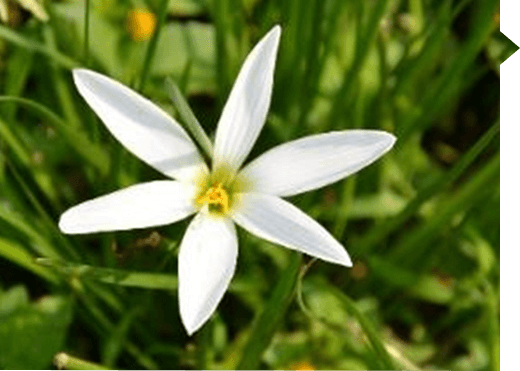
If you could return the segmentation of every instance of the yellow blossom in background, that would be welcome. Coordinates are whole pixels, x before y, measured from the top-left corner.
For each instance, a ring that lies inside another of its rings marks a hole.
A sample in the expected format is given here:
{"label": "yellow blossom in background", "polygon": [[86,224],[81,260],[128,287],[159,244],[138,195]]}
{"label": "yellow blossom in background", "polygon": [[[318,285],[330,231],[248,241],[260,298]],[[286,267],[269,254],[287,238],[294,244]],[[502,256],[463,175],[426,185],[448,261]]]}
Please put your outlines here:
{"label": "yellow blossom in background", "polygon": [[155,30],[157,22],[156,16],[155,14],[143,9],[134,9],[129,11],[127,19],[127,29],[131,37],[135,41],[145,41],[149,39],[153,34]]}
{"label": "yellow blossom in background", "polygon": [[315,370],[315,366],[310,363],[311,362],[305,361],[301,361],[299,362],[293,363],[290,367],[291,370]]}

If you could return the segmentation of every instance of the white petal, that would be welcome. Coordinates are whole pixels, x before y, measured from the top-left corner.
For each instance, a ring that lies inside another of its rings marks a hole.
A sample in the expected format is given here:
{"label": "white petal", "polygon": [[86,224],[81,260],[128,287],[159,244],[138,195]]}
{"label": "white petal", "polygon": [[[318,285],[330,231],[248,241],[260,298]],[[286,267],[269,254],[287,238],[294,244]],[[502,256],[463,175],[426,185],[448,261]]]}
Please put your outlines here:
{"label": "white petal", "polygon": [[289,196],[316,189],[335,182],[369,165],[389,150],[395,142],[396,138],[391,134],[382,131],[368,130],[346,130],[348,131],[333,132],[305,137],[276,147],[263,154],[249,164],[240,172],[240,176],[257,192],[266,193],[281,196]]}
{"label": "white petal", "polygon": [[350,267],[352,263],[346,250],[319,224],[295,206],[275,196],[256,193],[241,193],[238,197],[238,206],[234,212],[233,219],[240,226],[259,237],[291,249],[297,250],[324,260],[330,262]]}
{"label": "white petal", "polygon": [[201,211],[189,225],[181,244],[178,263],[179,285],[179,300],[181,319],[187,331],[190,335],[199,329],[209,318],[222,298],[229,284],[234,273],[238,251],[238,245],[235,227],[232,221],[228,218],[217,218]]}
{"label": "white petal", "polygon": [[66,211],[60,218],[59,227],[62,232],[69,234],[79,234],[150,227],[169,224],[187,217],[197,211],[193,201],[197,187],[171,180],[156,181],[134,185],[80,204]]}
{"label": "white petal", "polygon": [[198,175],[203,171],[207,172],[207,168],[195,145],[181,126],[172,118],[153,103],[122,84],[96,72],[77,68],[73,73],[75,84],[81,95],[104,123],[112,134],[132,153],[151,166],[168,176],[173,178],[189,180]]}
{"label": "white petal", "polygon": [[225,167],[232,171],[238,170],[253,146],[265,121],[270,103],[273,81],[275,62],[281,31],[280,26],[275,26],[255,47],[247,57],[241,69],[225,106],[217,128],[214,155],[214,168]]}

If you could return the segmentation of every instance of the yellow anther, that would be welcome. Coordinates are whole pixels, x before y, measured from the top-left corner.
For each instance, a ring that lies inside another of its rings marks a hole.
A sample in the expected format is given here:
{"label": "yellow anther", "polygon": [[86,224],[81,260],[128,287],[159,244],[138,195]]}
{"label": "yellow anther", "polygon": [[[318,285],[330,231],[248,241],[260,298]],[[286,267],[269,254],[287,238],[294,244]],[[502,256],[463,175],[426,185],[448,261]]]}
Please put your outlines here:
{"label": "yellow anther", "polygon": [[222,183],[216,183],[208,189],[205,194],[201,196],[197,199],[197,203],[201,205],[206,204],[211,205],[215,205],[220,212],[227,213],[229,209],[229,198],[227,192],[223,187]]}

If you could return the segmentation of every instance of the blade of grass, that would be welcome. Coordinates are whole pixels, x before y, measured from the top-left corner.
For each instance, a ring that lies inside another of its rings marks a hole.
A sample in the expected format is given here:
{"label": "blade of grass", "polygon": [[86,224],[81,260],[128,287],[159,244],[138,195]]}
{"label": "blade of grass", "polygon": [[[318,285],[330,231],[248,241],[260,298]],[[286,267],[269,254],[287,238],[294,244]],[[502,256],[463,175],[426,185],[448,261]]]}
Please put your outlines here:
{"label": "blade of grass", "polygon": [[55,223],[49,214],[38,199],[34,194],[18,172],[15,166],[9,161],[7,161],[8,168],[10,169],[22,192],[26,196],[30,203],[37,212],[42,218],[48,229],[54,233],[60,243],[58,246],[62,247],[64,249],[63,251],[66,255],[64,256],[70,257],[74,259],[79,259],[79,255],[76,251],[68,242],[63,236],[62,234],[57,231],[57,223]]}
{"label": "blade of grass", "polygon": [[389,235],[400,227],[415,214],[424,203],[435,195],[443,191],[457,180],[489,145],[499,132],[500,128],[499,122],[497,122],[485,133],[479,139],[447,173],[440,176],[429,186],[418,192],[417,196],[409,202],[405,209],[393,218],[375,228],[363,238],[356,243],[357,249],[357,254],[362,254],[367,253],[384,240]]}
{"label": "blade of grass", "polygon": [[[38,258],[35,262],[44,266],[51,267],[61,274],[82,278],[89,279],[100,282],[122,286],[150,289],[169,290],[175,290],[178,286],[178,281],[177,276],[170,274],[154,272],[141,272],[110,268],[99,267],[54,259],[42,258]],[[235,279],[231,284],[229,289],[232,293],[250,289],[250,287]]]}
{"label": "blade of grass", "polygon": [[[18,96],[22,95],[28,83],[28,80],[34,67],[35,55],[31,52],[21,48],[16,48],[9,52],[9,60],[6,64],[5,77],[3,83],[4,90],[3,91],[3,95],[14,96]],[[14,118],[18,108],[15,103],[7,106],[2,110],[5,114],[6,121],[12,122]]]}
{"label": "blade of grass", "polygon": [[46,280],[51,283],[59,285],[60,281],[54,273],[47,268],[35,263],[35,258],[30,254],[20,245],[14,241],[5,239],[0,237],[0,256]]}
{"label": "blade of grass", "polygon": [[30,224],[26,220],[21,214],[16,213],[5,206],[0,206],[0,220],[4,222],[8,225],[28,238],[34,251],[39,254],[49,258],[58,259],[62,257],[55,247]]}
{"label": "blade of grass", "polygon": [[177,277],[170,274],[146,272],[127,271],[119,269],[97,267],[44,258],[40,258],[35,261],[41,265],[55,268],[59,273],[72,276],[96,280],[101,282],[123,286],[153,289],[173,290],[177,288],[178,282]]}
{"label": "blade of grass", "polygon": [[421,255],[429,248],[430,244],[424,242],[434,239],[438,235],[438,231],[444,226],[458,213],[466,210],[473,204],[493,190],[493,185],[498,185],[500,168],[500,154],[496,154],[484,167],[467,181],[455,195],[438,207],[432,218],[425,224],[408,234],[400,241],[396,245],[391,254],[394,261],[407,262]]}
{"label": "blade of grass", "polygon": [[84,61],[86,66],[90,65],[89,64],[89,43],[90,35],[89,31],[90,17],[90,0],[85,0],[84,11]]}
{"label": "blade of grass", "polygon": [[[357,177],[354,175],[346,179],[342,188],[342,192],[339,205],[338,206],[338,210],[350,210],[352,203],[353,203],[356,186],[356,181]],[[348,219],[348,213],[339,213],[336,217],[333,228],[334,236],[341,240],[347,225]]]}
{"label": "blade of grass", "polygon": [[411,113],[406,115],[398,128],[397,135],[399,139],[397,145],[401,145],[415,132],[419,130],[424,130],[432,124],[433,120],[441,110],[449,106],[448,102],[453,101],[453,94],[456,90],[464,73],[477,57],[492,31],[496,28],[496,24],[494,20],[494,15],[497,8],[497,2],[485,0],[480,0],[473,10],[473,15],[471,32],[456,58],[442,74],[437,83],[428,90],[421,106]]}
{"label": "blade of grass", "polygon": [[0,117],[0,136],[5,143],[19,160],[26,166],[29,166],[31,163],[31,157],[29,152],[26,148],[24,144],[16,135],[11,129],[9,125],[4,121]]}
{"label": "blade of grass", "polygon": [[25,37],[3,25],[0,25],[0,37],[22,48],[42,54],[48,57],[59,65],[65,68],[69,69],[73,69],[81,66],[81,64],[73,59],[61,53],[51,49],[43,45],[39,42]]}
{"label": "blade of grass", "polygon": [[[429,71],[443,45],[443,42],[449,33],[449,22],[451,19],[451,0],[442,4],[437,20],[431,28],[432,31],[424,42],[422,49],[412,62],[405,58],[401,59],[401,63],[407,63],[407,67],[402,69],[398,75],[394,92],[395,96],[398,97],[406,92],[417,78],[422,71]],[[398,65],[397,70],[400,69]]]}
{"label": "blade of grass", "polygon": [[51,177],[47,170],[34,162],[31,154],[24,144],[11,129],[9,125],[0,118],[0,137],[4,140],[8,147],[13,153],[15,158],[19,160],[23,165],[24,167],[28,168],[32,177],[42,191],[51,203],[55,206],[58,204],[58,196],[55,188],[53,187]]}
{"label": "blade of grass", "polygon": [[230,14],[229,8],[230,8],[228,0],[222,0],[214,2],[212,7],[215,23],[216,49],[216,72],[217,70],[216,76],[218,91],[218,96],[221,101],[219,102],[221,106],[223,106],[225,97],[231,80],[230,75],[230,69],[228,45],[228,40],[230,32],[229,19],[228,15]]}
{"label": "blade of grass", "polygon": [[212,159],[213,150],[213,146],[209,138],[194,114],[185,98],[183,96],[178,86],[169,76],[166,80],[166,87],[168,95],[174,104],[185,126],[191,134],[208,159]]}
{"label": "blade of grass", "polygon": [[214,322],[210,320],[204,325],[196,335],[197,351],[197,366],[199,370],[207,369],[211,368],[211,360],[212,356],[211,347],[211,338],[213,323]]}
{"label": "blade of grass", "polygon": [[135,307],[125,313],[122,318],[116,326],[110,337],[107,340],[102,350],[102,357],[103,363],[107,365],[112,368],[114,367],[128,336],[129,331],[133,322],[139,311],[139,309]]}
{"label": "blade of grass", "polygon": [[301,254],[292,251],[289,265],[283,273],[263,311],[259,317],[254,322],[251,334],[243,350],[242,356],[235,368],[236,369],[257,369],[259,365],[263,353],[270,343],[286,312],[293,297],[300,267],[302,260]]}
{"label": "blade of grass", "polygon": [[[353,86],[360,69],[362,68],[370,49],[374,42],[381,20],[385,13],[388,4],[388,0],[380,0],[375,3],[374,8],[370,16],[366,27],[358,32],[358,36],[356,40],[355,53],[354,59],[349,69],[344,76],[342,84],[335,96],[329,117],[328,124],[329,128],[333,127],[335,123],[341,122],[341,114],[344,108],[345,100],[350,97]],[[361,28],[361,24],[357,27]]]}
{"label": "blade of grass", "polygon": [[83,360],[79,358],[71,356],[63,352],[55,355],[54,362],[57,368],[61,370],[63,369],[76,370],[108,370],[109,368],[92,362]]}
{"label": "blade of grass", "polygon": [[[68,85],[63,76],[62,72],[55,63],[51,63],[52,81],[63,112],[66,121],[78,129],[81,127],[81,121],[74,104],[74,100]],[[54,31],[55,30],[48,25],[43,28],[44,39],[51,49],[57,50],[56,40]],[[72,76],[68,70],[67,75],[70,81]]]}
{"label": "blade of grass", "polygon": [[[105,337],[109,336],[115,330],[115,326],[105,314],[99,309],[97,304],[90,295],[86,295],[85,293],[80,291],[78,294],[80,300],[83,304],[87,314],[91,317],[86,319],[90,323],[94,320],[95,325],[91,326],[96,329],[100,336]],[[140,350],[134,343],[127,341],[124,345],[125,350],[134,357],[137,362],[143,367],[149,369],[159,369],[158,365],[145,353]]]}
{"label": "blade of grass", "polygon": [[[306,305],[303,298],[303,279],[307,272],[317,259],[313,258],[310,262],[303,266],[300,271],[297,283],[297,301],[299,306],[303,313],[311,319],[321,323],[336,333],[340,336],[344,336],[352,330],[346,326],[340,325],[329,320],[326,316],[317,314]],[[383,343],[384,346],[388,353],[404,366],[408,369],[420,370],[420,368],[403,355],[399,350],[387,343]],[[371,348],[374,350],[374,357],[379,356],[375,351],[374,347]]]}
{"label": "blade of grass", "polygon": [[56,128],[60,131],[75,151],[103,174],[108,174],[110,159],[106,152],[99,146],[91,142],[85,134],[76,130],[65,122],[56,114],[48,108],[37,102],[25,98],[8,96],[0,96],[0,102],[13,102],[31,109],[44,117],[54,124]]}
{"label": "blade of grass", "polygon": [[328,291],[339,299],[347,311],[354,316],[361,326],[379,359],[384,369],[392,370],[397,369],[393,359],[388,352],[381,338],[381,334],[376,329],[372,323],[357,307],[356,303],[344,293],[332,285],[318,282],[318,285],[321,286],[324,291]]}
{"label": "blade of grass", "polygon": [[303,128],[306,124],[307,117],[312,105],[312,99],[315,95],[317,89],[318,77],[321,71],[321,66],[318,64],[319,60],[320,41],[323,36],[322,33],[323,14],[326,1],[317,0],[312,3],[311,11],[312,17],[310,36],[305,57],[306,61],[302,82],[302,86],[300,90],[300,96],[299,103],[301,106],[301,112],[299,120],[299,126]]}
{"label": "blade of grass", "polygon": [[138,91],[142,92],[146,81],[148,77],[152,61],[155,54],[156,49],[159,36],[163,27],[165,23],[167,12],[169,0],[161,0],[158,8],[157,15],[158,22],[155,30],[153,35],[149,42],[145,57],[145,59],[137,88]]}
{"label": "blade of grass", "polygon": [[486,296],[485,310],[487,318],[488,342],[490,358],[490,370],[495,371],[500,371],[500,335],[499,312],[499,299],[495,290],[488,280],[485,280],[484,289]]}

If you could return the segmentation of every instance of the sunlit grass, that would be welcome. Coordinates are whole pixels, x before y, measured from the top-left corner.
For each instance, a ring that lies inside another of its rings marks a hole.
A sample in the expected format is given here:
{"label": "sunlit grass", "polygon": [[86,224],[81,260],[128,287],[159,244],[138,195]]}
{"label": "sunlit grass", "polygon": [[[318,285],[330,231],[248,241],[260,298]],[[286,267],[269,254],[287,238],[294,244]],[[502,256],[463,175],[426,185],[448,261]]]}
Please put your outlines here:
{"label": "sunlit grass", "polygon": [[[309,364],[318,369],[414,369],[499,370],[499,170],[498,65],[517,49],[498,30],[498,0],[435,1],[245,0],[241,1],[157,0],[144,3],[93,1],[85,2],[44,2],[48,22],[8,1],[10,11],[24,15],[19,22],[0,25],[0,350],[0,368],[48,368],[59,351],[72,356],[67,367],[80,367],[81,362],[101,368],[257,368],[280,369]],[[353,128],[382,129],[397,135],[397,146],[379,162],[338,184],[290,199],[333,233],[351,254],[355,265],[349,269],[303,257],[242,232],[237,274],[212,320],[195,337],[188,337],[180,321],[177,299],[177,251],[187,223],[150,229],[77,237],[63,236],[56,225],[60,214],[74,204],[138,182],[162,178],[118,145],[80,97],[73,84],[71,68],[89,67],[135,88],[192,128],[207,154],[212,144],[198,126],[197,119],[210,137],[239,68],[250,49],[275,23],[283,27],[269,118],[250,159],[281,142],[315,133]],[[150,12],[136,37],[128,17],[136,8]]]}

